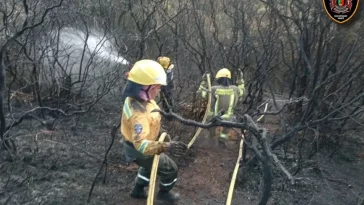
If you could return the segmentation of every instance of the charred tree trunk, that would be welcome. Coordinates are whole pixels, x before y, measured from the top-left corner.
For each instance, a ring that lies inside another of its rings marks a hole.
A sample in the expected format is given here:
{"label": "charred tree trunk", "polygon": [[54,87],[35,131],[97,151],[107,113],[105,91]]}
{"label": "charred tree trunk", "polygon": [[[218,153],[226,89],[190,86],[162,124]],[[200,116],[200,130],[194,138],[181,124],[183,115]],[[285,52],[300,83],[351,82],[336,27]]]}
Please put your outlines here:
{"label": "charred tree trunk", "polygon": [[4,113],[4,108],[3,103],[5,84],[5,69],[3,63],[3,55],[4,54],[0,53],[0,121],[1,125],[0,128],[0,132],[1,140],[6,143],[5,139],[4,138],[4,134],[6,126],[5,118]]}
{"label": "charred tree trunk", "polygon": [[[2,141],[2,145],[9,149],[15,150],[15,146],[14,143],[9,143],[12,141],[7,139],[6,138],[5,134],[6,130],[6,123],[4,109],[4,101],[5,81],[5,67],[3,63],[4,52],[5,50],[4,48],[0,53],[0,121],[1,125],[0,126],[0,136]],[[12,144],[13,146],[13,147],[11,146]]]}
{"label": "charred tree trunk", "polygon": [[263,177],[263,191],[261,200],[259,203],[259,205],[266,205],[268,201],[270,196],[271,188],[273,180],[273,173],[272,168],[273,162],[272,158],[268,155],[266,155],[265,157],[264,155],[264,160],[262,161]]}

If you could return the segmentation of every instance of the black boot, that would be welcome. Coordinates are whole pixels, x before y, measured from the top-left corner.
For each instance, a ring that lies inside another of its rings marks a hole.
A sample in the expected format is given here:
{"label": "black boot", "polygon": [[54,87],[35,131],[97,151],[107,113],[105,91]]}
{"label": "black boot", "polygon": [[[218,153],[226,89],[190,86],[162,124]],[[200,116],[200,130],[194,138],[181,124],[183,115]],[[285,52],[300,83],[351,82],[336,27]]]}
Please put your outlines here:
{"label": "black boot", "polygon": [[132,198],[141,199],[147,199],[148,196],[146,191],[144,189],[145,186],[144,185],[136,184],[133,187],[131,193],[130,191],[130,195]]}
{"label": "black boot", "polygon": [[159,190],[159,192],[158,192],[156,197],[158,201],[168,202],[168,204],[171,204],[178,201],[180,196],[180,194],[179,193],[175,193],[171,191]]}

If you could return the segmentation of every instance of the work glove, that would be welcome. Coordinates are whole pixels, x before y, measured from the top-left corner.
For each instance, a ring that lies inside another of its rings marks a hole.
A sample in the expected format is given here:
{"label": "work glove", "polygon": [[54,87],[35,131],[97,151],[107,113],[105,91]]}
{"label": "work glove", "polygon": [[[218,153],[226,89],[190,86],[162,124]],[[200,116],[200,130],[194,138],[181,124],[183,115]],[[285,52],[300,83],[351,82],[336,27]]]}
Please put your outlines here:
{"label": "work glove", "polygon": [[245,83],[243,78],[242,78],[238,80],[237,79],[237,84],[240,85],[244,85]]}
{"label": "work glove", "polygon": [[208,72],[205,72],[202,77],[203,80],[206,79],[206,74],[207,76]]}
{"label": "work glove", "polygon": [[202,77],[202,80],[200,85],[204,87],[208,86],[207,85],[207,80],[206,75],[207,77],[208,72],[205,72]]}
{"label": "work glove", "polygon": [[242,70],[238,70],[241,72],[239,72],[240,76],[240,79],[243,79],[243,74]]}
{"label": "work glove", "polygon": [[207,81],[207,74],[209,74],[209,72],[205,72],[202,77],[202,81],[208,82]]}
{"label": "work glove", "polygon": [[177,141],[172,141],[167,143],[167,150],[171,155],[171,156],[175,157],[179,157],[183,156],[186,152],[188,148],[188,146],[184,143]]}
{"label": "work glove", "polygon": [[239,71],[239,79],[237,79],[237,84],[241,84],[244,83],[243,73],[240,69]]}

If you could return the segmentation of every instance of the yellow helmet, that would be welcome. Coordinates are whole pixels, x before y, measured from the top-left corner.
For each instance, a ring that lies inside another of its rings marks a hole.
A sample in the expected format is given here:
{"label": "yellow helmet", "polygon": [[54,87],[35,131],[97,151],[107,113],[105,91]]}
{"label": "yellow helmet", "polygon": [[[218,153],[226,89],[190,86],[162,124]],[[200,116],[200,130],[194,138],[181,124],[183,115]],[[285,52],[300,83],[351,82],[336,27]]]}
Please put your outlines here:
{"label": "yellow helmet", "polygon": [[128,78],[130,81],[143,85],[155,85],[153,84],[167,85],[166,74],[162,66],[157,62],[153,60],[145,59],[143,60],[137,61],[133,66],[129,73]]}
{"label": "yellow helmet", "polygon": [[215,77],[217,80],[217,78],[226,77],[230,79],[231,79],[231,73],[227,68],[223,68],[221,69],[217,72],[217,73]]}
{"label": "yellow helmet", "polygon": [[169,57],[161,56],[162,57],[158,57],[157,61],[162,65],[164,69],[171,69],[175,66],[172,64],[171,65],[171,61]]}

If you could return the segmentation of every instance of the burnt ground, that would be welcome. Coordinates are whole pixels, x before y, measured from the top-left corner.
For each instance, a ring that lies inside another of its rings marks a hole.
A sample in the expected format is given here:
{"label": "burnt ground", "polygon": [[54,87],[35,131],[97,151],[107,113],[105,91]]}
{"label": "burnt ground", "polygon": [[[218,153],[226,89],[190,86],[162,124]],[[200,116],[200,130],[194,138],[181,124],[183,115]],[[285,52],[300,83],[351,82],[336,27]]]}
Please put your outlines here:
{"label": "burnt ground", "polygon": [[[86,204],[91,185],[102,163],[105,152],[110,143],[110,132],[112,125],[119,120],[119,110],[117,106],[108,110],[95,108],[92,112],[59,121],[54,132],[47,131],[35,121],[25,121],[11,132],[18,148],[18,155],[10,155],[2,148],[0,155],[0,204],[53,204]],[[297,179],[295,186],[290,184],[279,170],[275,169],[274,174],[274,183],[269,204],[274,205],[306,204],[315,205],[357,205],[364,196],[364,140],[352,138],[346,142],[340,150],[330,157],[331,149],[324,149],[298,166],[296,149],[284,154],[279,148],[276,152],[283,163]],[[184,205],[216,205],[225,204],[230,179],[238,153],[237,145],[227,149],[200,147],[196,145],[187,154],[185,158],[176,160],[180,168],[178,182],[174,189],[181,193],[182,198],[179,204]],[[134,200],[127,196],[136,174],[137,167],[133,165],[127,165],[122,154],[122,145],[118,142],[121,138],[118,130],[117,138],[110,152],[108,159],[108,168],[106,176],[104,171],[99,177],[92,194],[90,204],[129,204],[133,205],[146,204],[145,200]],[[261,177],[259,167],[255,165],[241,170],[235,188],[232,204],[258,204],[260,196]],[[187,141],[194,131],[191,127],[182,126],[177,124],[169,125],[172,136],[180,136],[182,141]],[[278,119],[268,117],[263,124],[272,133],[278,132]],[[296,173],[298,167],[300,171]]]}

